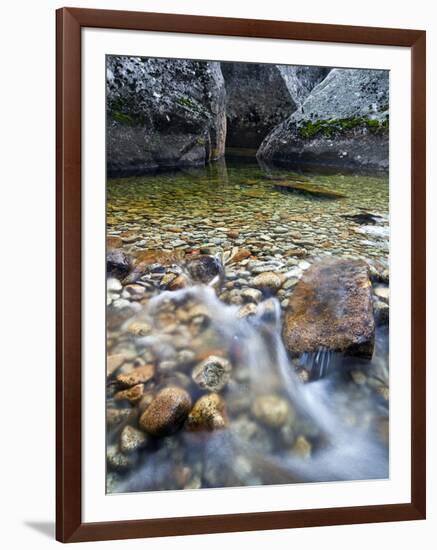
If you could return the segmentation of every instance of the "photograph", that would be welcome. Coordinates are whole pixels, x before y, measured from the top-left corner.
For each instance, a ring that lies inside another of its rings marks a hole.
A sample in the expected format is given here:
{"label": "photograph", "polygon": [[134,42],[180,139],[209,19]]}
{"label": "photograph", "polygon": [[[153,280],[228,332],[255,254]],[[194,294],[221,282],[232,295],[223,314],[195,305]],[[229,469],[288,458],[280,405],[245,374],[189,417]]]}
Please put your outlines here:
{"label": "photograph", "polygon": [[389,139],[390,71],[379,69],[271,64],[267,63],[106,55],[106,81],[106,245],[106,360],[105,387],[95,389],[106,393],[106,493],[111,494],[389,479],[389,319],[390,269]]}

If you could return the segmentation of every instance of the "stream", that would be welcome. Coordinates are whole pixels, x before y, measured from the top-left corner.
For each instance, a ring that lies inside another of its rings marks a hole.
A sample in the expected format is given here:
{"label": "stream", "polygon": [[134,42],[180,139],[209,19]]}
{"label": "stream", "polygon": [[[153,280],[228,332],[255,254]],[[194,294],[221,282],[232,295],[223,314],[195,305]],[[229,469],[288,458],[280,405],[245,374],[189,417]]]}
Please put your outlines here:
{"label": "stream", "polygon": [[[388,265],[388,177],[377,175],[300,172],[260,167],[253,158],[229,158],[202,168],[108,180],[107,193],[108,280],[107,285],[107,493],[115,493],[388,478],[389,472]],[[327,258],[363,259],[369,267],[376,324],[372,359],[321,349],[314,352],[293,353],[285,348],[282,336],[283,318],[298,284],[313,265]],[[283,182],[308,186],[320,194],[287,189]],[[339,198],[328,198],[321,192],[338,194]]]}

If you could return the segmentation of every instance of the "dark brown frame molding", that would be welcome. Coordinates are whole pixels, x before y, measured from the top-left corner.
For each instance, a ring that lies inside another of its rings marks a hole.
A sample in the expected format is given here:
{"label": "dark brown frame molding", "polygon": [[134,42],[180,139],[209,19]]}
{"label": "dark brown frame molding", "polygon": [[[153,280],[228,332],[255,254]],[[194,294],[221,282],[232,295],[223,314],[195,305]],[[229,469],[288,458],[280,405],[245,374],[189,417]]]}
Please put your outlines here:
{"label": "dark brown frame molding", "polygon": [[[426,382],[425,363],[426,276],[425,271],[425,99],[426,31],[363,27],[151,13],[68,8],[61,8],[56,13],[57,45],[56,74],[57,120],[56,124],[57,194],[57,399],[56,539],[63,542],[71,542],[225,532],[424,519],[426,512],[426,454],[425,431],[426,423],[425,386]],[[82,489],[81,484],[81,29],[85,27],[90,27],[187,33],[390,46],[403,46],[411,49],[412,63],[412,264],[412,354],[411,358],[412,380],[411,502],[401,504],[237,514],[96,523],[82,523],[81,510]]]}

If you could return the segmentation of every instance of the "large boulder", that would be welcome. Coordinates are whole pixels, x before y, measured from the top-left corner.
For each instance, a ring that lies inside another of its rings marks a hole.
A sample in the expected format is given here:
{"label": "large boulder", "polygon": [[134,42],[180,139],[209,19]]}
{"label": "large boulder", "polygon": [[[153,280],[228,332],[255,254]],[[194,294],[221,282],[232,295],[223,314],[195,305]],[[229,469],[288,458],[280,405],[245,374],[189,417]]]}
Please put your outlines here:
{"label": "large boulder", "polygon": [[374,170],[388,170],[388,131],[389,85],[388,72],[383,70],[333,69],[311,92],[298,110],[270,132],[262,143],[256,156],[267,163],[329,165],[340,167],[357,167]]}
{"label": "large boulder", "polygon": [[283,78],[287,87],[288,91],[294,102],[299,107],[302,105],[315,86],[319,83],[327,76],[331,69],[323,67],[295,66],[289,65],[276,65]]}
{"label": "large boulder", "polygon": [[143,173],[160,167],[197,166],[221,157],[224,153],[226,132],[225,95],[224,82],[219,62],[212,62],[147,58],[120,56],[109,56],[107,63],[107,170],[109,176]]}
{"label": "large boulder", "polygon": [[360,260],[338,259],[327,259],[314,264],[308,269],[293,291],[284,317],[283,340],[288,350],[292,353],[315,352],[320,350],[342,352],[351,355],[358,355],[368,359],[373,356],[375,326],[372,302],[371,285],[367,263]]}
{"label": "large boulder", "polygon": [[284,120],[299,107],[310,91],[327,74],[327,69],[304,67],[282,66],[270,64],[222,62],[221,65],[226,87],[227,147],[240,148],[258,148],[265,136],[277,125]]}

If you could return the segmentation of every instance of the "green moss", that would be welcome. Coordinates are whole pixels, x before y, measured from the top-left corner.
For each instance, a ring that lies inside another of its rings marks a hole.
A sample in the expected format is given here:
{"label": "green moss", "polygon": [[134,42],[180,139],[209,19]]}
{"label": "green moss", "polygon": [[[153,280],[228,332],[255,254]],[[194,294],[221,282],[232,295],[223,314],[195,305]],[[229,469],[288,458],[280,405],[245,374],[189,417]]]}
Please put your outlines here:
{"label": "green moss", "polygon": [[318,135],[324,136],[329,138],[344,131],[352,129],[361,126],[367,127],[368,130],[373,133],[379,133],[388,128],[388,117],[383,122],[365,117],[350,117],[346,118],[340,119],[321,120],[314,122],[308,121],[299,126],[298,131],[301,138],[306,139],[310,139]]}
{"label": "green moss", "polygon": [[134,121],[131,116],[126,114],[119,111],[112,111],[112,118],[116,121],[122,124],[130,125],[134,125]]}
{"label": "green moss", "polygon": [[194,109],[196,108],[196,104],[191,100],[190,99],[185,97],[182,97],[177,100],[179,104],[189,108]]}

